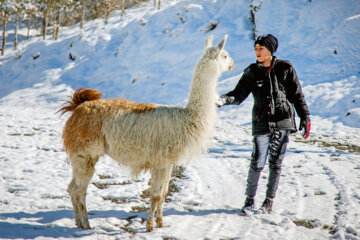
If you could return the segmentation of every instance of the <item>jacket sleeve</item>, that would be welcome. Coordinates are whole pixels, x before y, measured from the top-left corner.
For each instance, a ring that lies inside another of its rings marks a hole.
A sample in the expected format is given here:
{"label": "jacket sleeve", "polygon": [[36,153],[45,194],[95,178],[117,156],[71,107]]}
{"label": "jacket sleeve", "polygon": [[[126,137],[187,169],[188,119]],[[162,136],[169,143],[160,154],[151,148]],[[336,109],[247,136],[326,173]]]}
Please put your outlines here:
{"label": "jacket sleeve", "polygon": [[225,104],[223,105],[233,105],[237,104],[238,105],[240,104],[247,98],[251,91],[250,86],[250,81],[249,83],[251,73],[249,67],[245,69],[243,74],[236,86],[235,89],[225,94],[221,95],[222,96],[220,97],[225,99]]}
{"label": "jacket sleeve", "polygon": [[286,85],[286,89],[287,97],[292,104],[293,102],[296,111],[298,115],[301,119],[306,119],[310,118],[310,113],[303,94],[300,82],[299,82],[295,69],[291,66],[290,66],[286,79],[287,84]]}

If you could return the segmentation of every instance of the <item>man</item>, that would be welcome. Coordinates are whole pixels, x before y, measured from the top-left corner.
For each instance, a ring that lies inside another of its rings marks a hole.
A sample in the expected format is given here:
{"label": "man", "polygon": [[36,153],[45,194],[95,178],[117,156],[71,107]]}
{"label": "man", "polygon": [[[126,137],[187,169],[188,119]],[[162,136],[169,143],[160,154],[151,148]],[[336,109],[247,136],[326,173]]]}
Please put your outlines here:
{"label": "man", "polygon": [[285,155],[287,144],[289,140],[289,134],[297,131],[295,120],[294,107],[300,119],[300,130],[304,129],[303,136],[305,139],[309,137],[311,124],[310,119],[310,114],[302,92],[301,86],[296,74],[295,70],[289,61],[277,59],[273,54],[277,49],[278,45],[278,39],[270,34],[259,36],[256,40],[254,45],[257,62],[250,65],[245,69],[243,74],[234,90],[222,95],[217,104],[219,108],[224,105],[237,104],[241,104],[252,92],[254,99],[254,104],[252,114],[253,149],[251,158],[251,162],[248,174],[245,203],[242,209],[243,213],[254,209],[255,204],[254,200],[261,171],[264,167],[268,157],[269,165],[269,173],[266,196],[261,208],[261,212],[268,213],[272,212],[272,204],[278,187],[281,170],[281,165]]}

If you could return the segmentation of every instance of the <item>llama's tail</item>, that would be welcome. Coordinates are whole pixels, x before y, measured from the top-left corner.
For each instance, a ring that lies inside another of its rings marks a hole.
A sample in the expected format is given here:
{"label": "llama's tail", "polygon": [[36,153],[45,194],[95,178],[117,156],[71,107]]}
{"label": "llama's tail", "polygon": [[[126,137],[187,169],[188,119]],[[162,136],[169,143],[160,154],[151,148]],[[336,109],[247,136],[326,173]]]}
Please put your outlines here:
{"label": "llama's tail", "polygon": [[96,90],[83,88],[78,88],[74,93],[71,99],[64,104],[67,104],[58,111],[59,113],[60,111],[62,116],[64,114],[67,112],[74,112],[77,107],[82,103],[86,101],[91,101],[100,99],[102,97],[102,93],[100,91]]}

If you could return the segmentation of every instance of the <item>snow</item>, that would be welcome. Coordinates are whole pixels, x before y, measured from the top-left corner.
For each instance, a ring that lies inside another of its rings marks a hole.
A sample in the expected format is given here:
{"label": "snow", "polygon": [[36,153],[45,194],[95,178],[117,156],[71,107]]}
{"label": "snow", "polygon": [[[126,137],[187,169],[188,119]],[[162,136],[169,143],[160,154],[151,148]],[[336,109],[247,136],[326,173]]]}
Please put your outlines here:
{"label": "snow", "polygon": [[[137,180],[132,178],[128,169],[118,165],[108,157],[102,158],[97,165],[95,174],[88,189],[87,204],[92,230],[83,230],[75,227],[71,202],[66,190],[71,178],[71,167],[68,163],[61,141],[62,129],[68,116],[60,117],[57,111],[77,87],[83,86],[102,90],[106,97],[124,97],[139,102],[186,105],[193,68],[202,53],[204,41],[209,34],[213,34],[216,42],[229,33],[226,48],[235,61],[235,68],[221,77],[217,92],[221,94],[233,89],[246,66],[255,60],[253,52],[252,28],[249,18],[249,2],[225,0],[193,0],[179,1],[163,1],[161,11],[154,8],[151,1],[140,8],[129,9],[123,18],[115,11],[106,23],[102,20],[87,22],[81,32],[77,26],[61,29],[58,42],[48,39],[44,41],[37,37],[21,41],[17,51],[7,48],[5,56],[0,59],[0,239],[249,239],[360,239],[360,143],[360,16],[360,3],[356,0],[349,0],[346,4],[337,0],[289,1],[276,0],[268,1],[257,0],[250,3],[260,7],[256,12],[256,30],[260,33],[273,33],[279,40],[278,57],[292,62],[302,83],[304,93],[312,115],[312,132],[309,140],[303,140],[299,134],[292,134],[283,166],[282,175],[272,214],[239,215],[239,209],[243,206],[247,174],[252,147],[251,124],[251,110],[253,101],[251,96],[239,106],[228,106],[219,109],[216,127],[209,151],[198,160],[182,166],[184,170],[182,178],[173,178],[179,191],[172,193],[164,207],[164,228],[156,228],[150,234],[145,231],[146,210],[134,211],[148,206],[148,199],[140,197],[148,187],[149,173],[142,174]],[[268,169],[264,167],[256,199],[256,207],[260,206],[265,194]],[[308,221],[314,228],[297,225]],[[218,24],[215,29],[208,32],[210,24]],[[107,184],[105,188],[99,189],[96,184]],[[117,203],[104,199],[116,199]],[[69,58],[70,52],[75,60]]]}

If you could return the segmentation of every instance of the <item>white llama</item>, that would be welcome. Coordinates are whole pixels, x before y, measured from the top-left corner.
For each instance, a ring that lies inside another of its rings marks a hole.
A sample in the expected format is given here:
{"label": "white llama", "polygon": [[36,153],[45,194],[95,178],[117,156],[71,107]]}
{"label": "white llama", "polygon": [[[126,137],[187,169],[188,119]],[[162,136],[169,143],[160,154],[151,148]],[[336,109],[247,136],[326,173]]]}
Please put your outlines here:
{"label": "white llama", "polygon": [[196,65],[188,103],[185,108],[170,106],[165,106],[149,104],[139,104],[122,99],[101,99],[101,93],[96,90],[80,88],[76,91],[66,106],[59,110],[61,113],[72,112],[65,125],[63,133],[64,146],[73,168],[73,177],[67,190],[70,195],[73,206],[76,224],[79,228],[90,229],[87,213],[86,204],[86,194],[88,185],[94,173],[94,167],[100,157],[106,154],[122,165],[128,166],[134,175],[149,170],[151,174],[150,187],[151,200],[146,227],[147,231],[153,230],[153,219],[156,211],[156,219],[157,227],[162,227],[163,205],[167,192],[173,166],[182,159],[188,159],[200,154],[206,147],[206,143],[210,137],[216,112],[216,88],[217,80],[222,72],[233,69],[233,61],[223,48],[227,38],[227,34],[217,46],[212,47],[212,35],[205,40],[205,53]]}

